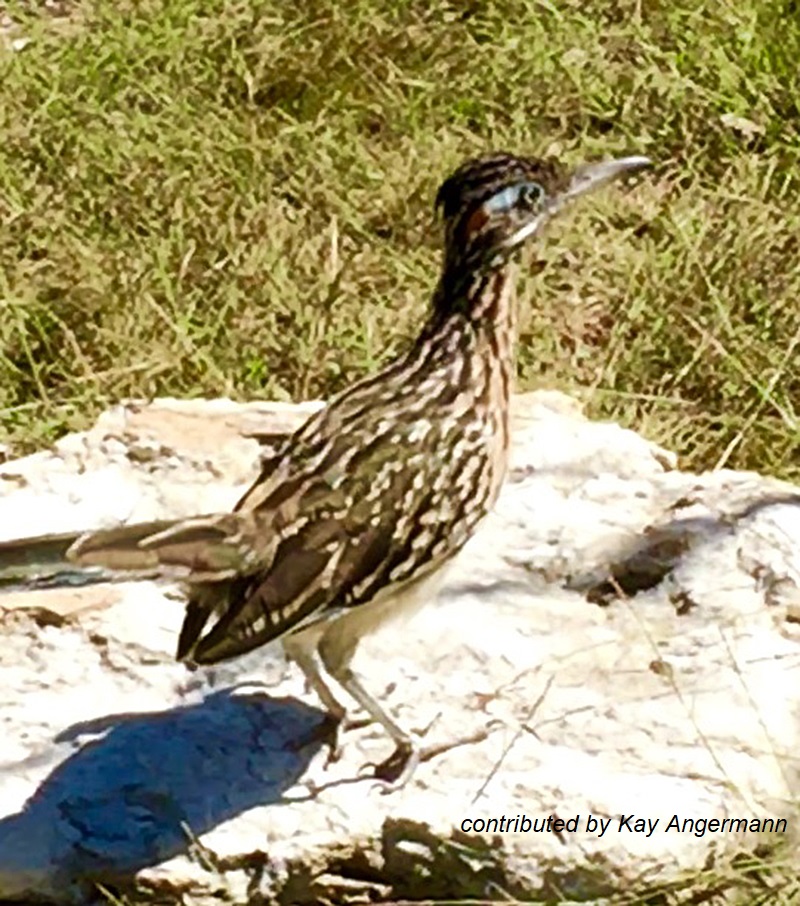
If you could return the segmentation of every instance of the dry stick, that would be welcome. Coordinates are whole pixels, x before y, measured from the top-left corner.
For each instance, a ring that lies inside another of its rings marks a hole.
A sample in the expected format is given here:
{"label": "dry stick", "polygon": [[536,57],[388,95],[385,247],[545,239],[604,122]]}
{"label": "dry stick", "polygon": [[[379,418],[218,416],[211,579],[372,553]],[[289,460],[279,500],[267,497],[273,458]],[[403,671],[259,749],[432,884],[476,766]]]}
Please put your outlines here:
{"label": "dry stick", "polygon": [[[662,675],[683,707],[693,726],[699,738],[721,775],[728,779],[731,786],[749,808],[755,812],[754,803],[745,793],[742,789],[733,782],[711,743],[711,741],[693,717],[692,710],[681,691],[672,671],[667,671]],[[631,604],[631,598],[621,587],[613,575],[608,578],[610,583],[619,597],[627,606],[628,610],[633,616],[659,660],[661,653],[654,638],[635,608]]]}
{"label": "dry stick", "polygon": [[766,738],[771,748],[771,752],[788,791],[792,791],[792,782],[787,774],[785,766],[785,758],[781,757],[771,733],[740,667],[729,640],[722,627],[717,627],[721,638],[724,643],[735,672]]}
{"label": "dry stick", "polygon": [[548,679],[543,690],[531,706],[525,719],[520,725],[512,738],[501,754],[500,757],[487,776],[484,782],[478,790],[470,804],[474,805],[483,794],[490,783],[497,773],[512,748],[524,732],[532,732],[526,727],[542,703],[553,681],[554,677],[551,675]]}

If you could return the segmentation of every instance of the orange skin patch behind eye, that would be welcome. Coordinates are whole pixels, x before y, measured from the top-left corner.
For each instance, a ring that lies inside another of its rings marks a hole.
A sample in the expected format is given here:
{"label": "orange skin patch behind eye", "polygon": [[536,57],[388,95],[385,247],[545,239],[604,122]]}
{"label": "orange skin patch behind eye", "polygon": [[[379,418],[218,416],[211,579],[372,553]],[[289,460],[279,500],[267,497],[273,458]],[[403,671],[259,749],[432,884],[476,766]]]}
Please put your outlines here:
{"label": "orange skin patch behind eye", "polygon": [[464,224],[463,229],[463,240],[467,240],[475,234],[480,232],[489,219],[489,215],[482,205],[474,210]]}

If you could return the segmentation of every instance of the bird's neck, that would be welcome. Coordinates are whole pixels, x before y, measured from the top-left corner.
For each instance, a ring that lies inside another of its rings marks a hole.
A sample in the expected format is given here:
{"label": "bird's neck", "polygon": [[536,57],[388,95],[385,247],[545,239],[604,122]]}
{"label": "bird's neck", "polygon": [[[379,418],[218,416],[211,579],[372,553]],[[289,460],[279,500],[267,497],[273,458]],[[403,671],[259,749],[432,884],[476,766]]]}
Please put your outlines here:
{"label": "bird's neck", "polygon": [[468,407],[472,418],[484,423],[490,457],[493,463],[491,498],[496,496],[505,471],[510,439],[509,404],[515,373],[516,311],[515,288],[515,267],[507,262],[504,267],[463,276],[455,286],[444,274],[434,296],[432,313],[415,347],[409,354],[409,361],[416,361],[418,367],[438,377],[440,406]]}
{"label": "bird's neck", "polygon": [[469,335],[474,343],[474,351],[485,356],[508,373],[509,381],[514,364],[517,318],[515,292],[516,266],[507,260],[501,266],[451,274],[446,268],[433,295],[432,311],[424,333],[430,340],[439,337],[445,341],[448,334],[454,331]]}

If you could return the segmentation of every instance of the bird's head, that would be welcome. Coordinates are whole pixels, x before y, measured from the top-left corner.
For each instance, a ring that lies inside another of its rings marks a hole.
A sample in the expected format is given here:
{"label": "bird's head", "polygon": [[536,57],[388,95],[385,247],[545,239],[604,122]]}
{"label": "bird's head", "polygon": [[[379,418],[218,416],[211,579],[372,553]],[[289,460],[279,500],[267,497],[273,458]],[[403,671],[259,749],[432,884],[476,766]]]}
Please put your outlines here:
{"label": "bird's head", "polygon": [[442,212],[445,227],[446,267],[489,268],[500,265],[529,238],[535,236],[548,221],[571,201],[625,174],[635,172],[649,165],[651,161],[641,156],[629,156],[581,166],[570,174],[554,161],[522,157],[501,153],[466,161],[441,185],[436,200],[436,206]]}

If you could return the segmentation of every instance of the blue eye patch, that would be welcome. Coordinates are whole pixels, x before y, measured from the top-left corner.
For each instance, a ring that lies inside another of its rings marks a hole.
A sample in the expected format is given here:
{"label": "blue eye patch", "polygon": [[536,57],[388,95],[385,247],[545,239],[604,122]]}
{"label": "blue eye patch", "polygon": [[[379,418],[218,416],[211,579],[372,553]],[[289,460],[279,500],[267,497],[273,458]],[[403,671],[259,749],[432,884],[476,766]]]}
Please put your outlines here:
{"label": "blue eye patch", "polygon": [[521,204],[528,207],[532,207],[541,201],[544,196],[544,191],[538,183],[532,182],[525,182],[509,186],[494,194],[485,202],[483,206],[487,213],[498,213],[509,210]]}

